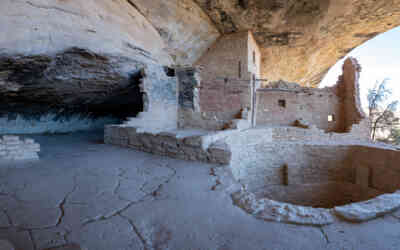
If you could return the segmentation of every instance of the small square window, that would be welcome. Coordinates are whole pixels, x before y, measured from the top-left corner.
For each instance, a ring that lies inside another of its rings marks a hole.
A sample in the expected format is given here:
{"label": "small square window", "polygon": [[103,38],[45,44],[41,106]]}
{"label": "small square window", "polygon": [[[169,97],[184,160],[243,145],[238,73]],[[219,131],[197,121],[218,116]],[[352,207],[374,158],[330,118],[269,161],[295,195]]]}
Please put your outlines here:
{"label": "small square window", "polygon": [[334,115],[328,115],[328,122],[334,122],[335,120],[335,119]]}
{"label": "small square window", "polygon": [[284,100],[278,100],[278,105],[281,107],[285,108],[286,106],[286,101]]}

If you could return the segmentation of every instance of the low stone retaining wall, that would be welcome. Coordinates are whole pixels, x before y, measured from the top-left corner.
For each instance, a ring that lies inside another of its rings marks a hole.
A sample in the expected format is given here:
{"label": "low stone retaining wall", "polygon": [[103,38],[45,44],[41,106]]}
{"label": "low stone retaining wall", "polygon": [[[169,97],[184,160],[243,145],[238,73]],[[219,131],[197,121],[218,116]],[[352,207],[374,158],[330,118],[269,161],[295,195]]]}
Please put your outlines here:
{"label": "low stone retaining wall", "polygon": [[186,160],[199,161],[211,163],[221,164],[225,165],[230,163],[231,153],[227,145],[217,136],[198,133],[181,133],[185,131],[166,132],[162,132],[155,134],[144,132],[140,132],[134,127],[119,125],[111,125],[105,127],[105,135],[104,140],[106,144],[109,144],[133,148],[137,150],[171,157]]}
{"label": "low stone retaining wall", "polygon": [[22,140],[17,136],[3,135],[5,136],[0,137],[0,160],[34,160],[39,159],[38,154],[40,151],[40,144],[35,143],[33,139],[26,139]]}
{"label": "low stone retaining wall", "polygon": [[259,219],[270,221],[276,221],[293,224],[310,225],[319,226],[331,224],[338,220],[343,220],[353,222],[364,222],[392,212],[400,208],[400,193],[398,192],[391,194],[384,194],[370,200],[342,206],[337,206],[331,209],[307,207],[305,206],[300,206],[268,199],[259,199],[251,192],[250,192],[243,189],[232,194],[232,197],[234,204]]}

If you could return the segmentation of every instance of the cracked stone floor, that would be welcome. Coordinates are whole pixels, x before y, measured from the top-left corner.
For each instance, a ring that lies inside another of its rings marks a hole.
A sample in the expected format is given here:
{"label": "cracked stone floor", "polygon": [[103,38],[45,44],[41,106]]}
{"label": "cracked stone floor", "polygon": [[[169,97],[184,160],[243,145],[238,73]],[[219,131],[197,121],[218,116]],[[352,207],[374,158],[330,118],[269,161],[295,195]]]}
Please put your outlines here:
{"label": "cracked stone floor", "polygon": [[15,164],[2,164],[0,170],[0,239],[9,239],[19,250],[32,250],[49,248],[71,242],[75,242],[91,250],[155,249],[288,249],[400,249],[400,215],[390,215],[362,224],[337,223],[322,227],[298,226],[258,220],[233,205],[229,194],[222,188],[215,188],[216,178],[211,169],[217,166],[168,158],[102,144],[102,133],[74,133],[76,134],[30,136],[42,145],[41,160],[35,163]]}

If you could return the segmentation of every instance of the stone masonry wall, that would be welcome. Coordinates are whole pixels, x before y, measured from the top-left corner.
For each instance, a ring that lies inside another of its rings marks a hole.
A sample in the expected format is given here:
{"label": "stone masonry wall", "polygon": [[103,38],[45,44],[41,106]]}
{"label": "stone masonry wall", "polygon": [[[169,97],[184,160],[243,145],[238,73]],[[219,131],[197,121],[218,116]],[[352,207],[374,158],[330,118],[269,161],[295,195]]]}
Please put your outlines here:
{"label": "stone masonry wall", "polygon": [[147,131],[163,131],[176,129],[178,125],[178,89],[177,78],[174,76],[169,76],[166,71],[162,66],[154,64],[148,64],[143,72],[144,76],[141,80],[140,86],[144,101],[144,112],[139,113],[137,117],[133,118],[129,118],[125,124],[129,126],[140,128]]}
{"label": "stone masonry wall", "polygon": [[400,168],[398,164],[400,161],[400,152],[392,148],[380,147],[370,145],[372,146],[359,146],[352,154],[352,166],[355,172],[356,180],[358,182],[362,185],[370,187],[387,192],[394,192],[400,188]]}
{"label": "stone masonry wall", "polygon": [[193,71],[197,71],[196,67],[185,71],[179,71],[178,75],[179,87],[179,123],[181,128],[200,128],[213,130],[223,128],[224,125],[239,115],[241,110],[250,108],[251,92],[249,85],[249,81],[243,81],[235,79],[215,79],[203,81],[200,77],[198,73],[193,73]]}
{"label": "stone masonry wall", "polygon": [[295,184],[286,186],[282,185],[268,185],[254,192],[257,198],[266,198],[278,201],[304,206],[330,208],[336,206],[344,205],[349,203],[367,200],[383,194],[383,192],[370,188],[347,182],[323,182],[325,183]]}
{"label": "stone masonry wall", "polygon": [[[250,82],[253,73],[259,72],[260,55],[258,47],[254,40],[249,32],[236,33],[238,34],[226,35],[219,38],[216,42],[198,61],[195,65],[199,70],[199,77],[201,84],[199,95],[200,112],[190,113],[188,119],[197,122],[189,122],[190,124],[200,128],[209,129],[222,129],[226,123],[236,118],[242,109],[251,109],[251,86]],[[255,65],[252,60],[254,50],[256,59]]]}
{"label": "stone masonry wall", "polygon": [[288,184],[294,184],[317,183],[333,181],[338,182],[353,182],[354,178],[351,166],[351,153],[348,146],[340,146],[320,145],[289,143],[260,143],[262,144],[249,145],[240,152],[233,152],[233,157],[231,166],[234,176],[244,184],[248,186],[250,190],[256,190],[266,185],[283,185],[283,167],[287,166]]}
{"label": "stone masonry wall", "polygon": [[[302,120],[308,123],[326,131],[340,131],[342,124],[340,98],[337,96],[334,88],[317,89],[305,88],[297,91],[291,90],[267,89],[259,89],[257,92],[257,105],[256,122],[257,126],[269,125],[270,126],[288,126],[293,125],[296,120]],[[333,121],[328,121],[328,116],[333,115]]]}
{"label": "stone masonry wall", "polygon": [[[237,34],[226,35],[219,38],[194,65],[202,68],[201,77],[204,80],[220,78],[246,79],[248,70],[248,39],[249,33],[247,32],[235,33]],[[243,75],[239,78],[239,61],[240,63],[240,70]]]}
{"label": "stone masonry wall", "polygon": [[0,160],[33,160],[38,159],[38,152],[40,152],[40,144],[35,143],[33,139],[26,139],[22,140],[17,136],[4,135],[0,139]]}
{"label": "stone masonry wall", "polygon": [[343,116],[343,130],[349,132],[353,124],[360,124],[363,128],[361,132],[368,136],[369,136],[368,123],[366,116],[362,109],[360,100],[359,83],[361,68],[356,59],[350,58],[344,62],[343,67],[343,73],[340,77],[337,86],[341,99]]}
{"label": "stone masonry wall", "polygon": [[[287,181],[289,185],[295,185],[335,182],[342,182],[356,184],[361,188],[372,189],[384,192],[394,192],[400,188],[400,169],[398,165],[400,158],[400,152],[390,147],[373,144],[353,138],[346,137],[347,134],[339,134],[331,133],[319,139],[310,135],[315,133],[306,129],[289,127],[283,128],[257,129],[238,133],[226,139],[232,151],[232,157],[230,167],[235,178],[254,191],[267,185],[284,185],[284,168],[286,168]],[[312,139],[306,140],[301,139],[301,131],[308,131],[309,135]],[[291,136],[284,135],[289,133]]]}
{"label": "stone masonry wall", "polygon": [[[361,108],[359,92],[359,83],[360,67],[355,58],[348,58],[343,65],[343,73],[340,77],[338,83],[334,87],[321,89],[315,88],[304,88],[295,84],[291,84],[286,88],[266,88],[258,89],[257,94],[257,102],[256,125],[261,126],[269,125],[270,126],[287,126],[292,125],[297,120],[301,120],[310,125],[314,125],[318,128],[329,132],[350,133],[360,138],[369,138],[369,125],[365,115]],[[327,119],[330,115],[330,120]]]}
{"label": "stone masonry wall", "polygon": [[306,142],[329,143],[336,143],[340,142],[349,143],[353,143],[357,144],[361,142],[369,142],[369,139],[364,137],[357,132],[358,127],[354,125],[352,131],[356,131],[355,133],[344,133],[326,132],[323,130],[314,127],[307,129],[296,127],[290,126],[284,127],[278,126],[280,127],[267,127],[262,130],[270,130],[272,134],[272,140],[276,142],[283,141],[297,142],[301,142],[308,143]]}
{"label": "stone masonry wall", "polygon": [[248,40],[248,57],[247,62],[248,66],[248,72],[254,74],[256,78],[260,78],[261,76],[261,52],[259,47],[252,33],[249,33]]}
{"label": "stone masonry wall", "polygon": [[[105,132],[104,139],[105,143],[120,146],[133,148],[137,150],[180,159],[206,162],[220,164],[229,164],[231,155],[230,151],[226,144],[216,138],[204,138],[200,135],[182,135],[172,132],[162,132],[157,134],[144,132],[140,131],[136,128],[132,127],[113,125],[105,126]],[[206,143],[202,141],[209,141]]]}

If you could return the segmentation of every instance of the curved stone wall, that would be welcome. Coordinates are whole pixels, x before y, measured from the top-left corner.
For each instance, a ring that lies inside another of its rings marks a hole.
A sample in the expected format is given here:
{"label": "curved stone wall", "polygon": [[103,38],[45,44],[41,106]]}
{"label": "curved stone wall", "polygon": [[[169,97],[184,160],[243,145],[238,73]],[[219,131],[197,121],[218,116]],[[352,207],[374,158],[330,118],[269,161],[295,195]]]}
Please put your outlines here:
{"label": "curved stone wall", "polygon": [[[333,144],[309,142],[307,143],[285,142],[266,142],[248,146],[246,149],[241,148],[242,153],[233,151],[233,159],[231,165],[232,172],[235,178],[249,188],[249,190],[255,190],[266,185],[283,185],[283,167],[287,168],[287,182],[289,185],[298,184],[308,184],[330,182],[344,182],[362,185],[385,192],[393,192],[400,188],[400,170],[396,164],[400,159],[400,152],[396,151],[391,148],[379,147],[367,144],[362,144],[356,145],[352,144],[332,143]],[[364,179],[360,179],[362,174],[365,174]],[[251,155],[246,158],[245,155]]]}
{"label": "curved stone wall", "polygon": [[[248,212],[262,219],[284,221],[284,222],[317,225],[335,222],[335,217],[351,221],[365,221],[395,210],[400,207],[399,193],[390,194],[400,189],[400,169],[397,164],[400,159],[400,152],[390,147],[373,144],[353,143],[345,144],[338,142],[315,143],[311,142],[288,142],[260,141],[247,145],[246,149],[236,150],[232,147],[232,160],[230,165],[234,178],[242,184],[244,189],[233,194],[234,202]],[[330,208],[320,210],[319,208]]]}
{"label": "curved stone wall", "polygon": [[347,182],[322,182],[320,183],[296,184],[286,186],[284,185],[267,185],[253,192],[256,196],[257,199],[261,199],[265,198],[281,202],[292,203],[290,204],[305,206],[323,208],[332,208],[336,206],[340,206],[355,202],[368,200],[384,193],[375,189]]}

